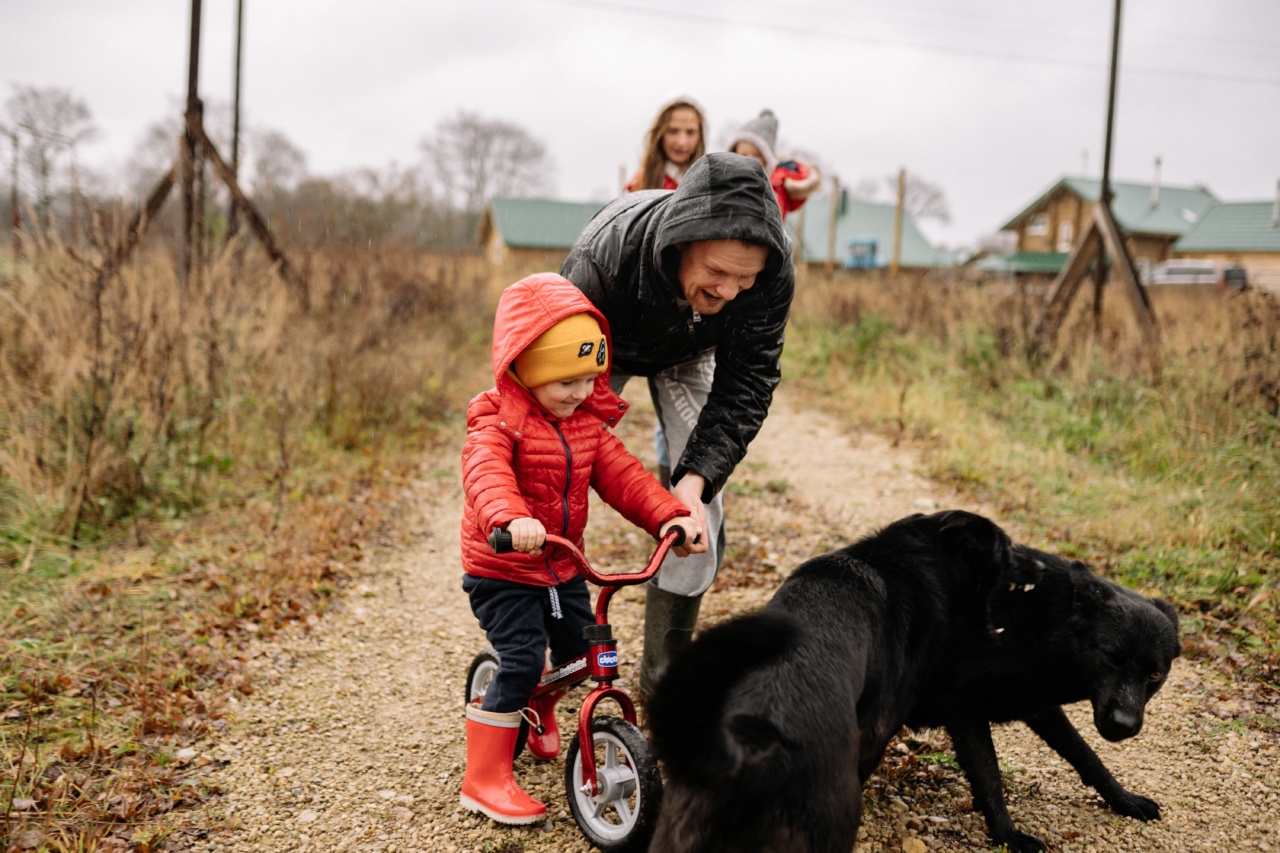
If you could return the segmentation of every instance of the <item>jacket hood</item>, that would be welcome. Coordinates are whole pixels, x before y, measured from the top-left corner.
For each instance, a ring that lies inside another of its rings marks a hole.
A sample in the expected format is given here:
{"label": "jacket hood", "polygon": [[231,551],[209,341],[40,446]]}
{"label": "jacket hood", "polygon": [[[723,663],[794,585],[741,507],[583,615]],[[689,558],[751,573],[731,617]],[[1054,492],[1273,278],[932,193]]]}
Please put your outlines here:
{"label": "jacket hood", "polygon": [[672,193],[653,234],[653,262],[670,284],[677,285],[678,245],[699,240],[735,239],[767,246],[770,252],[769,259],[757,280],[769,281],[777,275],[790,251],[778,204],[768,176],[757,160],[728,152],[707,154],[693,164],[676,190]]}
{"label": "jacket hood", "polygon": [[495,314],[492,356],[495,386],[501,386],[505,375],[517,356],[540,335],[557,323],[574,314],[587,313],[597,321],[606,337],[610,335],[607,320],[582,292],[566,279],[555,273],[538,273],[522,279],[504,289]]}

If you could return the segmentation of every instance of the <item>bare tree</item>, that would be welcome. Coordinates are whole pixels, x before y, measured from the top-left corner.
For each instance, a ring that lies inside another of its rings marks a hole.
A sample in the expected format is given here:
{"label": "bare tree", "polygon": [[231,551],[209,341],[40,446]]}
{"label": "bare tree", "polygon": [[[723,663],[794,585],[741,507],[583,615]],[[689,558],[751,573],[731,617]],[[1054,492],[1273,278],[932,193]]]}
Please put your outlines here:
{"label": "bare tree", "polygon": [[[944,193],[939,187],[908,171],[906,178],[904,208],[916,222],[927,219],[933,219],[945,224],[950,222],[949,206]],[[891,196],[896,199],[897,191],[898,177],[894,175],[886,178],[886,182],[890,188]]]}
{"label": "bare tree", "polygon": [[252,167],[252,185],[255,195],[268,196],[281,191],[291,189],[307,175],[306,154],[281,132],[270,129],[260,129],[250,133],[248,148]]}
{"label": "bare tree", "polygon": [[445,197],[469,215],[478,215],[491,195],[529,195],[547,189],[552,165],[546,146],[517,125],[506,121],[485,119],[475,114],[460,110],[457,116],[437,124],[434,137],[423,139],[421,147]]}
{"label": "bare tree", "polygon": [[36,209],[42,220],[47,213],[53,197],[53,186],[57,157],[63,148],[72,149],[79,142],[89,139],[96,132],[88,106],[68,91],[60,88],[40,88],[13,83],[14,92],[5,103],[12,124],[28,139],[22,150],[22,158],[34,183],[36,194]]}

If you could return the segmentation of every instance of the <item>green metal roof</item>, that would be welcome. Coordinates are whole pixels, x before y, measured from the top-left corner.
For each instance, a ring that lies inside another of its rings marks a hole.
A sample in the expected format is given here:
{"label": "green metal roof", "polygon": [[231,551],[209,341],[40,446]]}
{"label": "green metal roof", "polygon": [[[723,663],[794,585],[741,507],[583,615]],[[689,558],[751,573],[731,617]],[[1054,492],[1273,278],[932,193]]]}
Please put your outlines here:
{"label": "green metal roof", "polygon": [[507,246],[518,248],[553,249],[570,249],[589,220],[604,206],[604,202],[569,202],[536,198],[495,197],[490,198],[489,211],[493,226]]}
{"label": "green metal roof", "polygon": [[1031,252],[1022,251],[1004,255],[990,255],[975,261],[973,266],[978,269],[995,272],[1019,273],[1056,274],[1060,273],[1070,256],[1069,253]]}
{"label": "green metal roof", "polygon": [[1174,250],[1178,252],[1247,252],[1280,253],[1280,227],[1272,226],[1275,202],[1243,202],[1239,203],[1220,203],[1210,208],[1198,224],[1175,243]]}
{"label": "green metal roof", "polygon": [[[848,199],[845,212],[838,217],[836,225],[835,263],[842,266],[847,255],[850,240],[870,237],[876,241],[879,266],[888,266],[892,255],[895,208],[894,204],[869,202]],[[803,261],[822,264],[828,257],[830,194],[820,194],[810,198],[801,210],[787,215],[786,228],[794,237],[803,212]],[[904,214],[900,266],[924,268],[951,266],[954,262],[949,254],[932,246],[919,230],[909,214]]]}
{"label": "green metal roof", "polygon": [[[1112,181],[1112,213],[1117,223],[1124,232],[1132,233],[1177,236],[1188,232],[1218,200],[1204,187],[1187,188],[1161,185],[1158,192],[1158,200],[1156,206],[1151,206],[1152,184],[1116,182]],[[1101,180],[1065,177],[1057,182],[1001,227],[1001,231],[1013,229],[1027,217],[1043,208],[1045,204],[1060,188],[1064,188],[1088,202],[1097,203],[1100,197]]]}

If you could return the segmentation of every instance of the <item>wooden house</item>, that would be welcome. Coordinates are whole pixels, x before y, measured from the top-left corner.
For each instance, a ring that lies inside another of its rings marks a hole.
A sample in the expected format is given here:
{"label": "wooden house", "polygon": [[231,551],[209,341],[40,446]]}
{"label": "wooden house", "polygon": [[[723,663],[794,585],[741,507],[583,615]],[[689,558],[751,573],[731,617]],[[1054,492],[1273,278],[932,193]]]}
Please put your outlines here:
{"label": "wooden house", "polygon": [[492,197],[479,223],[477,237],[491,265],[516,270],[558,270],[578,236],[591,218],[604,206],[604,202],[570,202],[539,198],[496,197]]}
{"label": "wooden house", "polygon": [[[800,210],[789,214],[785,224],[796,245],[796,264],[803,264],[814,272],[822,272],[830,261],[836,270],[887,269],[892,265],[896,206],[892,203],[881,203],[845,198],[837,211],[833,242],[831,230],[831,193],[822,193],[811,197]],[[948,253],[933,246],[919,229],[910,214],[903,214],[899,269],[922,271],[953,265]]]}
{"label": "wooden house", "polygon": [[[1100,196],[1101,180],[1063,177],[1000,227],[1002,231],[1013,231],[1017,238],[1015,251],[1007,255],[986,257],[980,264],[984,269],[1051,279],[1062,270],[1077,240],[1088,226]],[[1192,188],[1121,182],[1112,182],[1112,213],[1125,238],[1126,246],[1137,271],[1144,276],[1154,265],[1174,255],[1174,244],[1194,227],[1218,201],[1205,187]]]}
{"label": "wooden house", "polygon": [[1273,202],[1220,203],[1212,207],[1195,226],[1175,242],[1174,249],[1179,257],[1200,258],[1234,263],[1244,268],[1250,285],[1280,293],[1280,186],[1276,198]]}

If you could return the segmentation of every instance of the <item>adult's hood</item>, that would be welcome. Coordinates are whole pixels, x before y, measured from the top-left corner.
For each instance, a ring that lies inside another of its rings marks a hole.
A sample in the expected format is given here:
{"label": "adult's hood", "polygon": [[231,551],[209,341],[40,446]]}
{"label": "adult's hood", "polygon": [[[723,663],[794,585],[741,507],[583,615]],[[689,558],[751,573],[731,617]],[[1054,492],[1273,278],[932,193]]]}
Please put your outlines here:
{"label": "adult's hood", "polygon": [[653,227],[653,262],[670,284],[678,288],[679,246],[693,241],[735,239],[769,247],[769,257],[765,267],[757,277],[757,282],[771,282],[778,274],[790,251],[780,212],[768,176],[757,160],[728,152],[717,152],[702,157],[691,166],[678,188],[671,195]]}

